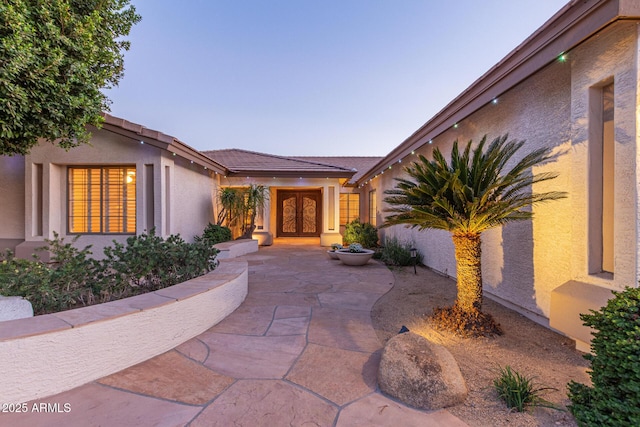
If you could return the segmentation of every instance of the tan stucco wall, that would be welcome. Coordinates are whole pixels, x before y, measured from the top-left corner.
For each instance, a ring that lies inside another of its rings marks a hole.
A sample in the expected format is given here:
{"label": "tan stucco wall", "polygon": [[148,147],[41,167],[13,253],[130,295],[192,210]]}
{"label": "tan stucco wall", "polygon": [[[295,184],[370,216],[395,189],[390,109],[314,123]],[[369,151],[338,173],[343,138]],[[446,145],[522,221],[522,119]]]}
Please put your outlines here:
{"label": "tan stucco wall", "polygon": [[576,215],[573,222],[572,247],[574,254],[572,273],[574,279],[594,283],[618,290],[626,286],[637,286],[638,277],[638,202],[637,198],[638,184],[637,118],[638,100],[637,81],[638,77],[637,38],[638,28],[636,23],[619,23],[571,52],[572,74],[572,85],[571,89],[573,149],[572,167],[575,174],[570,190],[574,195],[572,208],[574,212],[586,213],[588,209],[588,156],[590,108],[589,101],[589,89],[609,81],[614,83],[615,144],[614,237],[614,280],[607,280],[588,275],[588,219],[586,215]]}
{"label": "tan stucco wall", "polygon": [[[613,288],[625,285],[634,286],[637,281],[637,184],[636,119],[637,91],[636,24],[624,23],[613,26],[569,53],[567,62],[555,62],[506,93],[499,96],[497,104],[489,104],[444,133],[434,138],[432,146],[426,143],[417,151],[431,159],[432,147],[438,147],[447,157],[455,139],[464,144],[471,139],[476,143],[486,133],[490,139],[508,132],[511,138],[527,140],[526,144],[512,164],[532,149],[550,146],[557,157],[549,164],[535,168],[534,173],[553,171],[561,173],[557,179],[536,185],[534,191],[569,191],[569,198],[533,207],[535,220],[505,226],[483,233],[483,272],[485,291],[509,304],[515,304],[519,310],[542,323],[546,323],[550,313],[551,291],[573,278]],[[586,129],[588,125],[588,88],[612,76],[615,80],[616,102],[616,132],[615,279],[607,280],[589,275],[587,268],[587,234],[586,224],[588,195],[586,175],[588,168]],[[426,265],[455,278],[456,273],[452,242],[448,232],[430,230],[421,232],[396,226],[381,232],[413,241],[424,255]],[[383,190],[395,186],[393,178],[401,173],[400,165],[396,164],[361,189],[362,198],[367,201],[369,189],[377,188],[379,219],[384,216]],[[411,161],[411,155],[402,162]]]}
{"label": "tan stucco wall", "polygon": [[[50,144],[44,143],[33,149],[30,155],[25,157],[25,217],[26,240],[37,242],[53,237],[54,232],[70,241],[72,237],[67,234],[67,165],[135,165],[137,172],[136,190],[137,196],[136,228],[138,234],[145,233],[155,225],[157,234],[164,236],[179,233],[186,241],[192,241],[194,235],[201,234],[204,228],[212,218],[211,198],[215,187],[215,180],[210,176],[212,172],[163,150],[105,130],[93,131],[91,145],[82,145],[67,152]],[[33,234],[33,223],[37,214],[30,207],[34,195],[31,190],[33,170],[36,164],[41,164],[43,171],[43,227],[41,235]],[[130,235],[81,235],[76,244],[79,248],[92,245],[93,256],[100,257],[104,247],[112,244],[113,240],[124,242]],[[153,208],[146,195],[148,189],[153,190]],[[145,172],[146,167],[152,167],[153,175],[148,177]],[[153,221],[147,222],[148,213],[153,217]]]}
{"label": "tan stucco wall", "polygon": [[211,176],[213,172],[203,170],[201,166],[193,165],[186,160],[178,158],[174,164],[174,176],[171,206],[174,210],[173,214],[174,218],[171,222],[171,234],[180,234],[186,241],[193,241],[193,237],[202,234],[204,229],[209,222],[214,222],[213,211],[213,201],[215,200],[216,188],[215,180]]}
{"label": "tan stucco wall", "polygon": [[[0,193],[2,196],[2,201],[0,204],[0,239],[24,239],[25,219],[24,221],[25,205],[24,178],[25,172],[23,156],[0,156]],[[0,251],[4,249],[0,241]]]}

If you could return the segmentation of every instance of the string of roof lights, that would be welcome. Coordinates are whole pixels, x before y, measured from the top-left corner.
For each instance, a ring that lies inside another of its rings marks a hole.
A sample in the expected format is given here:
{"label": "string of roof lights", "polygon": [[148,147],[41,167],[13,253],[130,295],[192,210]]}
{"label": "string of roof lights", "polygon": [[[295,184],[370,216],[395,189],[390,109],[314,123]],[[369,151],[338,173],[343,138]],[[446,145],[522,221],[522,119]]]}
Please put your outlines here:
{"label": "string of roof lights", "polygon": [[[363,183],[358,186],[358,188],[362,188],[374,179],[375,179],[384,174],[385,170],[391,170],[394,164],[401,164],[403,159],[411,156],[415,156],[416,154],[415,150],[412,150],[410,154],[400,158],[397,162],[393,162],[383,169],[377,174]],[[557,62],[563,63],[567,62],[568,58],[567,52],[561,52],[556,58]],[[497,105],[499,102],[499,96],[495,96],[491,100],[487,105]],[[460,124],[459,122],[454,122],[451,128],[454,129],[458,129]],[[429,145],[433,144],[433,140],[432,138],[427,141]]]}
{"label": "string of roof lights", "polygon": [[[374,179],[375,179],[384,174],[386,170],[391,170],[395,164],[401,164],[403,160],[409,157],[417,155],[416,151],[412,150],[409,154],[397,160],[397,162],[393,162],[383,169],[377,174],[363,183],[358,186],[358,188],[362,188]],[[498,105],[498,97],[494,97],[488,104],[494,105]],[[454,122],[451,128],[454,129],[459,129],[460,122]],[[433,144],[433,138],[430,138],[427,142],[428,146]]]}

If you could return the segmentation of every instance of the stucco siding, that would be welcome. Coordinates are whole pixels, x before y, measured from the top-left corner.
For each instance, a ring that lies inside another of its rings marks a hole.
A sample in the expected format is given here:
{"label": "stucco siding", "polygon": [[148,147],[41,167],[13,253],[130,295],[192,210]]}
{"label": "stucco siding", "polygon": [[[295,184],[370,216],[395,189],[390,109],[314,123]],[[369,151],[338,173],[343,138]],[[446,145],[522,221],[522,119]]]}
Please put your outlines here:
{"label": "stucco siding", "polygon": [[[487,105],[432,139],[431,145],[427,140],[416,152],[430,159],[434,147],[438,147],[447,158],[455,139],[462,145],[472,139],[476,144],[486,133],[489,140],[507,132],[511,139],[526,140],[524,147],[507,167],[512,166],[526,154],[537,148],[550,147],[554,155],[552,161],[534,168],[533,173],[558,172],[558,178],[534,185],[533,191],[566,191],[568,198],[532,207],[535,220],[515,223],[485,232],[482,237],[483,275],[485,291],[543,323],[549,317],[552,291],[569,280],[579,280],[613,288],[634,284],[637,280],[638,177],[636,173],[637,149],[637,25],[633,23],[616,23],[568,53],[567,61],[555,61],[504,94],[497,94],[496,102]],[[609,80],[615,82],[615,272],[613,280],[589,274],[587,263],[588,253],[588,212],[589,162],[587,145],[589,136],[589,89]],[[421,231],[395,226],[381,231],[383,235],[394,235],[406,241],[413,241],[424,255],[426,265],[453,278],[456,274],[453,247],[449,233],[435,230]],[[396,185],[393,178],[403,174],[401,167],[416,157],[410,155],[391,168],[387,167],[360,190],[364,196],[374,187],[379,194],[377,210],[384,212],[383,191]]]}
{"label": "stucco siding", "polygon": [[[637,192],[638,184],[636,171],[637,147],[637,64],[637,23],[617,23],[577,48],[570,53],[572,72],[571,96],[572,102],[573,165],[576,175],[572,182],[573,210],[581,215],[574,215],[572,247],[574,255],[572,274],[576,280],[593,282],[613,289],[637,285],[637,250],[638,239]],[[607,280],[588,274],[589,243],[588,207],[589,201],[589,164],[590,122],[593,118],[589,96],[590,90],[606,83],[614,83],[615,147],[614,258],[614,279]]]}
{"label": "stucco siding", "polygon": [[2,245],[2,239],[12,240],[17,239],[24,239],[25,219],[24,221],[25,199],[25,195],[24,179],[25,175],[24,160],[24,156],[0,156],[0,194],[2,194],[2,200],[0,204],[0,250],[5,249]]}
{"label": "stucco siding", "polygon": [[172,234],[180,234],[183,239],[192,242],[195,235],[201,235],[209,222],[214,222],[212,201],[215,200],[216,189],[214,179],[209,175],[214,173],[206,170],[201,166],[190,163],[183,159],[176,159],[173,169],[174,173],[174,182],[170,198],[174,213],[171,225]]}
{"label": "stucco siding", "polygon": [[[560,177],[554,181],[537,184],[535,191],[568,191],[571,180],[570,142],[570,64],[555,62],[506,93],[499,96],[496,103],[491,103],[451,128],[420,148],[417,152],[431,159],[433,147],[437,147],[448,157],[455,139],[463,146],[471,139],[476,143],[486,134],[489,141],[508,132],[510,139],[526,140],[524,147],[507,167],[512,166],[528,152],[541,147],[551,147],[557,156],[549,164],[538,167],[534,172],[559,171]],[[519,306],[526,312],[548,317],[551,290],[570,279],[571,254],[571,197],[534,208],[535,220],[512,224],[485,232],[483,236],[483,275],[485,291]],[[456,276],[454,252],[450,234],[446,231],[409,229],[396,226],[384,232],[407,241],[413,241],[424,255],[426,265],[452,277]],[[372,181],[380,193],[395,185],[394,177],[402,173],[399,164]],[[378,209],[384,211],[383,197],[379,197],[381,205]],[[411,156],[403,162],[412,160]]]}
{"label": "stucco siding", "polygon": [[[22,206],[25,225],[22,229],[26,240],[37,243],[47,238],[52,239],[56,232],[68,242],[77,235],[69,233],[67,221],[68,215],[67,170],[69,166],[134,166],[136,170],[136,234],[145,233],[155,226],[157,235],[165,236],[178,233],[187,241],[193,241],[193,237],[201,233],[212,218],[211,200],[215,181],[210,175],[211,171],[157,147],[105,130],[94,130],[91,143],[66,151],[44,142],[32,150],[31,154],[25,157],[25,168]],[[133,234],[80,234],[75,245],[80,248],[91,245],[93,254],[97,259],[102,256],[104,247],[112,245],[114,240],[123,243]],[[37,196],[33,190],[37,185],[34,171],[37,165],[42,165],[42,175],[43,201],[41,211],[30,208]],[[41,232],[33,232],[39,215],[42,226]]]}

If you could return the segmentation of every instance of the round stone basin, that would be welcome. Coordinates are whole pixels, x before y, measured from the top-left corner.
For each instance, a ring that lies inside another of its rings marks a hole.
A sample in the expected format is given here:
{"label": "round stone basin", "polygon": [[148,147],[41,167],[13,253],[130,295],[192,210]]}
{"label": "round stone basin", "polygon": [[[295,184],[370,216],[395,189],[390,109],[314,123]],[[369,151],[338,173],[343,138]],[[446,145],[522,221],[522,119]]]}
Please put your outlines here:
{"label": "round stone basin", "polygon": [[374,254],[374,250],[364,249],[363,248],[363,252],[351,252],[347,249],[343,249],[335,252],[338,258],[343,264],[348,265],[355,266],[359,266],[367,264]]}

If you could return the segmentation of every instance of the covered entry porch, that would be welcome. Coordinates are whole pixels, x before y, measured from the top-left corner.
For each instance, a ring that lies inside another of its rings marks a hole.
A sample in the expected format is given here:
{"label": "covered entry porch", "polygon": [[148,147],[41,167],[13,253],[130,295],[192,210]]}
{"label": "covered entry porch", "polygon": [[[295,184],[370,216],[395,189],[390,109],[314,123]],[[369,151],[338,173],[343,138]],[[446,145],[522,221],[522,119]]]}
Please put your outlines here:
{"label": "covered entry porch", "polygon": [[[240,188],[251,186],[262,186],[265,190],[266,199],[262,210],[257,212],[253,237],[263,246],[272,245],[278,239],[286,239],[290,243],[296,239],[306,243],[312,242],[325,246],[342,241],[340,230],[340,193],[351,192],[353,185],[352,180],[357,172],[356,168],[341,164],[337,165],[323,158],[298,158],[284,157],[236,149],[203,152],[205,155],[223,164],[230,171],[225,175],[217,175],[217,189]],[[220,209],[214,202],[214,211]]]}
{"label": "covered entry porch", "polygon": [[248,178],[239,178],[225,177],[220,184],[220,188],[231,187],[238,188],[249,185],[259,185],[265,187],[266,199],[263,210],[257,212],[254,231],[252,237],[257,240],[262,247],[286,240],[287,244],[309,244],[327,246],[342,241],[339,220],[339,199],[341,183],[338,178],[304,178],[300,179],[280,178],[263,179],[258,177]]}

